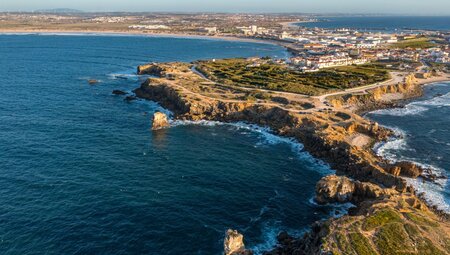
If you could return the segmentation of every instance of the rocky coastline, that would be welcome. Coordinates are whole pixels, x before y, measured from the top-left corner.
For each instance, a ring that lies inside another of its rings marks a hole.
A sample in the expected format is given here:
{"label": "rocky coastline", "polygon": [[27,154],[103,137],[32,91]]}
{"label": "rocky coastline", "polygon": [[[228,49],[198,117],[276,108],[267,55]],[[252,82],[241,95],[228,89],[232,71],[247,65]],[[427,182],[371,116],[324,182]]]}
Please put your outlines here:
{"label": "rocky coastline", "polygon": [[[311,231],[300,238],[291,237],[285,233],[281,233],[278,239],[279,245],[265,254],[392,254],[396,252],[412,254],[448,254],[450,250],[450,222],[447,214],[434,210],[420,199],[402,177],[418,178],[426,170],[414,164],[403,162],[393,164],[375,154],[372,149],[374,143],[386,140],[392,135],[392,131],[360,116],[362,112],[375,109],[396,106],[398,101],[421,95],[422,88],[413,75],[408,75],[402,83],[388,85],[372,89],[362,94],[344,94],[327,99],[331,106],[326,108],[305,109],[297,108],[287,108],[285,104],[276,104],[223,96],[222,88],[211,91],[199,85],[209,82],[190,71],[191,65],[175,63],[159,64],[154,63],[138,67],[138,74],[148,74],[158,77],[149,79],[134,91],[137,97],[155,101],[173,112],[176,119],[197,121],[202,120],[212,120],[226,122],[242,121],[271,128],[275,134],[294,138],[303,144],[306,151],[330,164],[337,174],[325,177],[316,185],[316,201],[320,203],[351,202],[357,207],[351,209],[348,215],[314,223]],[[236,88],[226,88],[236,94],[243,92]],[[401,236],[401,240],[392,237]],[[387,99],[386,95],[395,96]]]}

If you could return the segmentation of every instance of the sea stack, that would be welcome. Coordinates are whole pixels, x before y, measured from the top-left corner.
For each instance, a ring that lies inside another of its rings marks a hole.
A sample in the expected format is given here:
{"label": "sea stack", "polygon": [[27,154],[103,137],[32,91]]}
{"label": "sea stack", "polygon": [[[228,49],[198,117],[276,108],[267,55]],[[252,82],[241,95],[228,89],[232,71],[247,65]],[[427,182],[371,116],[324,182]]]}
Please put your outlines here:
{"label": "sea stack", "polygon": [[157,130],[171,126],[170,125],[167,115],[161,112],[155,112],[153,116],[153,119],[152,130]]}
{"label": "sea stack", "polygon": [[227,255],[251,255],[254,253],[250,250],[246,250],[245,247],[243,240],[243,235],[238,232],[239,231],[228,229],[226,232],[224,242],[224,254]]}

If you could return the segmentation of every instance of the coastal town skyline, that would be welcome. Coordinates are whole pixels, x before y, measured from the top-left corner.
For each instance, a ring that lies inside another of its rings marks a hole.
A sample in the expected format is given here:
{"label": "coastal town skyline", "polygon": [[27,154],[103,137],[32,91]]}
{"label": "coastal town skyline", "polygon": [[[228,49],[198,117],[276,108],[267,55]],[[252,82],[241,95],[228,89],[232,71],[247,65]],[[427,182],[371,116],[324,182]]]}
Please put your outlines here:
{"label": "coastal town skyline", "polygon": [[54,9],[70,9],[88,12],[113,12],[117,11],[142,12],[224,12],[231,13],[235,12],[264,13],[302,13],[347,14],[351,13],[360,14],[412,15],[435,16],[445,16],[450,15],[450,2],[441,0],[423,1],[410,1],[402,0],[393,2],[391,1],[379,0],[361,5],[359,1],[353,0],[347,0],[336,3],[330,0],[308,1],[281,0],[276,2],[272,1],[258,1],[254,0],[236,1],[210,1],[206,2],[198,0],[183,1],[175,0],[170,0],[162,2],[150,2],[141,0],[129,1],[118,0],[110,1],[92,1],[82,0],[74,2],[72,1],[62,1],[50,0],[31,2],[23,0],[9,1],[3,2],[0,6],[0,12],[10,12],[23,11],[27,12]]}

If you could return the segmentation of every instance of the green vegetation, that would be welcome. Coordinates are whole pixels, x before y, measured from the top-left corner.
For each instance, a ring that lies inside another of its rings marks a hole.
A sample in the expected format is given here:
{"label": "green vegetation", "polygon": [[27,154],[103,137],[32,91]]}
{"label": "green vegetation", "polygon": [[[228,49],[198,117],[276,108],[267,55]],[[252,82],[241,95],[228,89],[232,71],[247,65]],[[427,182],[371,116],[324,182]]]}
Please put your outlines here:
{"label": "green vegetation", "polygon": [[392,71],[405,69],[406,66],[409,66],[409,70],[413,70],[418,67],[422,65],[423,64],[419,62],[407,61],[400,61],[384,60],[382,61],[377,61],[362,65],[362,67],[391,70]]}
{"label": "green vegetation", "polygon": [[410,39],[391,44],[390,46],[391,48],[395,48],[406,49],[406,48],[421,49],[431,48],[437,46],[437,45],[428,38],[426,37],[419,37],[421,38]]}
{"label": "green vegetation", "polygon": [[336,239],[338,246],[339,250],[344,252],[346,254],[353,254],[352,249],[352,247],[348,241],[347,242],[346,236],[340,233],[337,233],[336,235]]}
{"label": "green vegetation", "polygon": [[353,248],[358,255],[376,255],[377,253],[373,250],[371,245],[370,245],[369,241],[365,236],[358,232],[354,233],[349,233],[349,237],[353,246]]}
{"label": "green vegetation", "polygon": [[419,215],[415,213],[405,213],[405,214],[410,220],[419,225],[426,225],[432,227],[437,227],[439,226],[438,223],[437,223]]}
{"label": "green vegetation", "polygon": [[376,234],[375,243],[380,254],[401,255],[411,254],[415,254],[415,252],[409,250],[408,248],[413,247],[412,243],[402,224],[400,223],[391,223],[383,226]]}
{"label": "green vegetation", "polygon": [[384,209],[369,217],[365,220],[363,224],[363,228],[365,231],[369,231],[381,226],[389,223],[400,222],[402,221],[399,214],[392,210],[388,209]]}
{"label": "green vegetation", "polygon": [[310,72],[306,73],[292,69],[285,65],[272,63],[268,60],[256,60],[255,62],[244,59],[224,59],[213,61],[201,61],[197,62],[199,71],[215,82],[231,86],[238,86],[296,93],[310,95],[319,95],[336,90],[340,90],[377,83],[388,79],[389,75],[386,69],[376,67],[350,66],[326,69],[316,72]]}

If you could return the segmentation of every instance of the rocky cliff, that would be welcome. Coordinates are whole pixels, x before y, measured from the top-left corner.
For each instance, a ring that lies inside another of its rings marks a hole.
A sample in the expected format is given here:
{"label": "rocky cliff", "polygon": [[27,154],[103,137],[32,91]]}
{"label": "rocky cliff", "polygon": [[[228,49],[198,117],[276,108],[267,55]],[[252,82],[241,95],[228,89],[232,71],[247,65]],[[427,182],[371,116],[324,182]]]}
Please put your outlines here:
{"label": "rocky cliff", "polygon": [[[389,107],[393,107],[398,106],[392,98],[397,99],[407,99],[412,97],[416,97],[422,94],[422,89],[413,73],[404,78],[404,81],[397,84],[383,86],[371,89],[364,93],[354,94],[351,93],[332,97],[329,98],[330,103],[335,107],[339,108],[348,107],[346,108],[353,107],[358,112],[362,112]],[[391,94],[391,97],[387,96]]]}
{"label": "rocky cliff", "polygon": [[[157,79],[151,77],[135,91],[137,96],[159,102],[164,107],[174,112],[175,118],[187,120],[214,120],[228,122],[241,121],[269,127],[278,135],[292,137],[304,144],[305,149],[313,155],[328,162],[340,177],[335,176],[323,178],[317,185],[317,201],[321,203],[336,202],[353,202],[358,206],[351,211],[351,215],[315,224],[312,232],[300,239],[295,239],[284,234],[280,240],[280,246],[269,254],[388,254],[400,241],[390,240],[391,235],[399,235],[410,240],[406,243],[403,251],[409,254],[427,254],[422,252],[432,251],[428,254],[444,254],[449,251],[448,219],[442,224],[438,223],[438,218],[415,196],[412,188],[407,186],[406,181],[400,176],[416,177],[423,173],[422,169],[414,164],[402,162],[394,165],[375,155],[371,148],[374,143],[382,141],[393,135],[391,131],[363,118],[341,106],[351,104],[360,107],[368,102],[381,102],[381,93],[390,92],[410,94],[417,90],[413,80],[392,87],[388,86],[374,90],[364,97],[354,96],[340,98],[333,104],[341,104],[329,109],[303,111],[292,109],[280,104],[264,104],[252,101],[213,97],[210,93],[193,92],[186,84],[190,80],[186,76],[173,80],[162,77]],[[433,236],[439,232],[447,233],[439,239],[430,240],[427,236]],[[370,227],[364,227],[372,222],[366,219],[381,220]],[[384,221],[385,215],[395,221]],[[210,91],[203,88],[197,91]],[[425,218],[431,220],[422,223]],[[160,70],[162,74],[168,70]]]}

